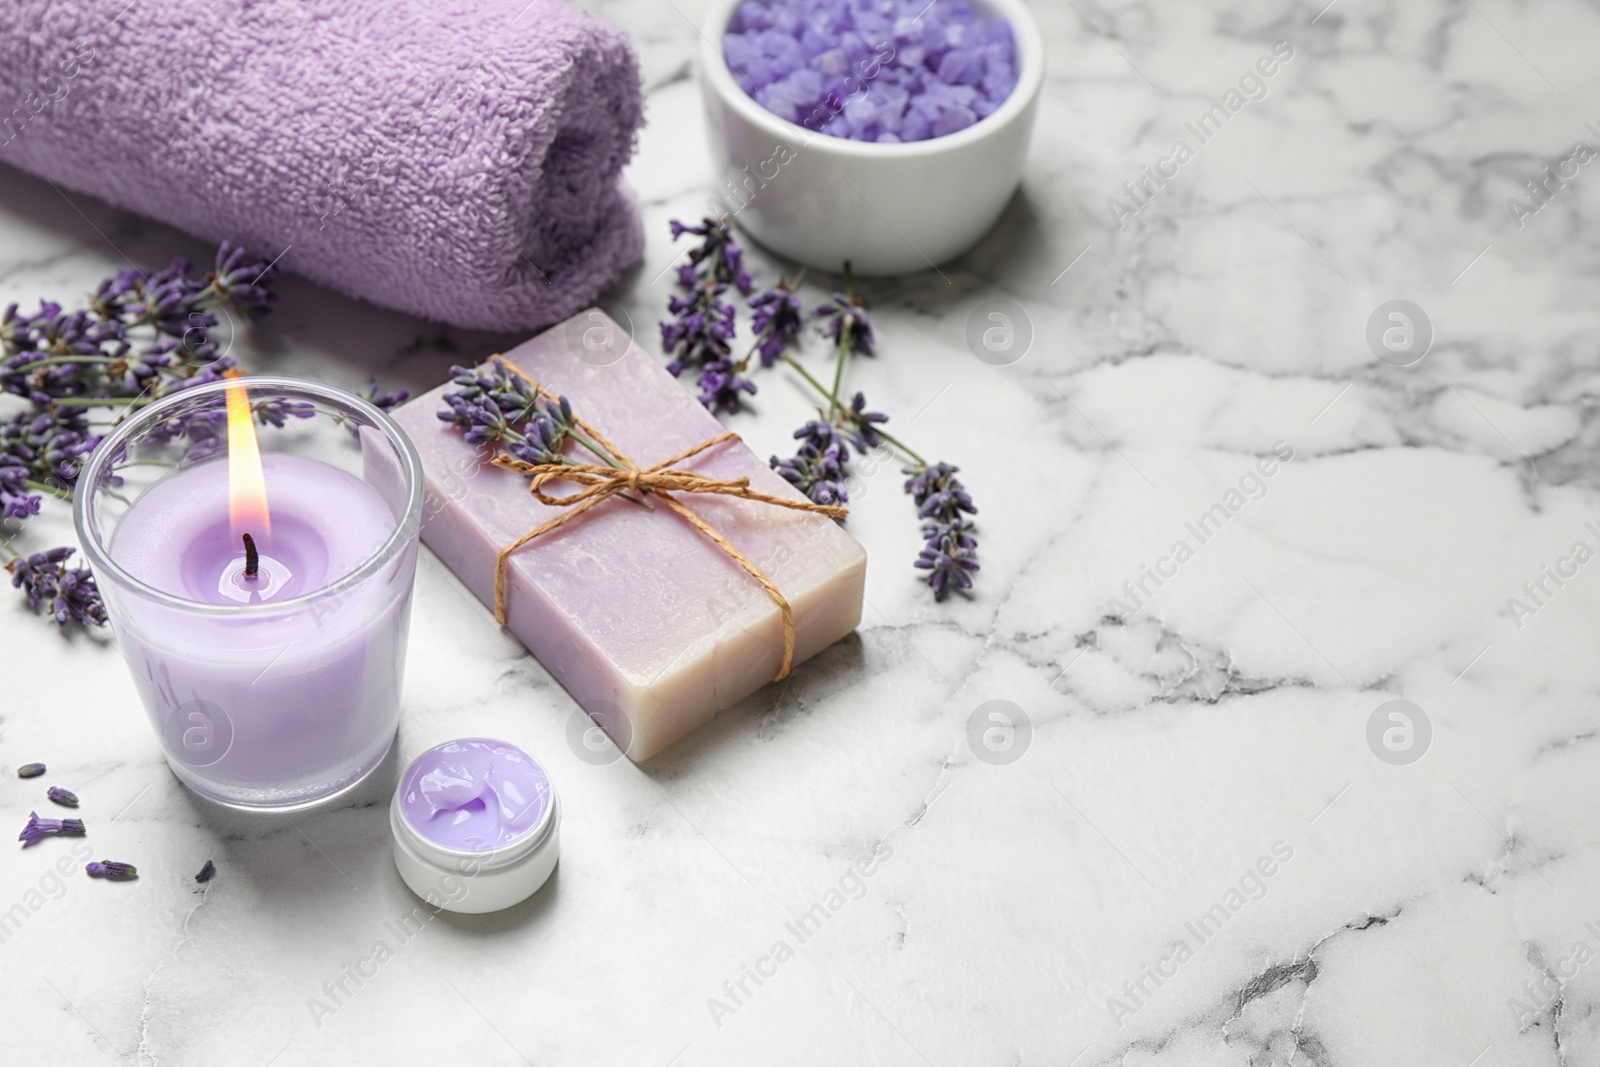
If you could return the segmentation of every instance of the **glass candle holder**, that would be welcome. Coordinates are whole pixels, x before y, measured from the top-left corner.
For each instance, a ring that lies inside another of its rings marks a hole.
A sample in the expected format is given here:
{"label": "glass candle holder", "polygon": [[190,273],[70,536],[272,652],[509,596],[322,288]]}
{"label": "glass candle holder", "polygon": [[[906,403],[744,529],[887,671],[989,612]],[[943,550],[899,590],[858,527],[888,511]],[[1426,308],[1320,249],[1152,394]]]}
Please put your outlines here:
{"label": "glass candle holder", "polygon": [[[200,796],[238,809],[291,810],[322,802],[353,787],[383,760],[396,734],[424,489],[420,459],[408,438],[386,414],[352,394],[313,382],[263,375],[197,386],[144,406],[116,427],[95,449],[77,482],[74,509],[78,537],[102,592],[111,625],[169,765],[182,782]],[[240,504],[240,485],[253,482],[265,499],[263,509]]]}

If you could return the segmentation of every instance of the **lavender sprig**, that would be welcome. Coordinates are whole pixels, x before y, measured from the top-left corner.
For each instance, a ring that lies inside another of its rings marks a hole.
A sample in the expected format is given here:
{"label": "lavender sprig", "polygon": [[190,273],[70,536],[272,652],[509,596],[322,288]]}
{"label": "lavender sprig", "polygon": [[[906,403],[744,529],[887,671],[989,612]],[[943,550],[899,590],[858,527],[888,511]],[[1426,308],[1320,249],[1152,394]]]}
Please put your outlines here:
{"label": "lavender sprig", "polygon": [[878,446],[886,436],[879,426],[890,419],[885,413],[866,411],[866,397],[858,390],[849,407],[841,410],[840,419],[846,435],[857,450],[864,453]]}
{"label": "lavender sprig", "polygon": [[731,285],[747,296],[753,287],[753,278],[743,266],[742,251],[735,242],[727,219],[705,217],[699,226],[689,226],[677,220],[670,220],[669,225],[674,242],[686,234],[701,236],[702,242],[690,250],[688,263],[678,269],[678,276],[681,284],[685,289],[693,288],[699,280],[706,279],[718,284]]}
{"label": "lavender sprig", "polygon": [[64,546],[12,559],[6,566],[12,575],[12,585],[22,589],[30,609],[37,611],[42,605],[58,625],[64,627],[71,623],[83,625],[104,626],[107,620],[104,604],[94,578],[88,568],[83,566],[68,569],[66,562],[76,550]]}
{"label": "lavender sprig", "polygon": [[[0,312],[0,391],[21,398],[27,405],[0,422],[0,516],[23,520],[37,514],[46,495],[70,499],[85,457],[100,443],[103,426],[91,423],[91,412],[145,405],[156,399],[220,380],[236,365],[211,336],[221,317],[250,321],[271,309],[275,267],[224,241],[203,277],[181,256],[154,273],[122,268],[101,282],[81,309],[43,300],[35,311],[24,314],[14,303]],[[63,548],[12,560],[7,568],[35,611],[45,604],[56,623],[104,624],[104,609],[88,568],[67,569],[61,563],[72,550]],[[152,440],[188,440],[187,464],[225,449],[225,415],[220,398],[216,404],[198,405],[151,431]],[[314,413],[309,405],[267,399],[253,405],[258,422],[277,427]],[[399,402],[405,395],[373,392],[368,397],[382,409]]]}
{"label": "lavender sprig", "polygon": [[674,319],[661,324],[662,345],[670,356],[666,369],[675,376],[690,367],[700,368],[700,401],[714,411],[740,411],[743,397],[756,393],[756,384],[743,376],[744,366],[733,360],[729,343],[736,333],[736,307],[722,298],[730,285],[744,295],[751,291],[754,281],[743,265],[742,254],[725,219],[705,218],[699,226],[687,226],[675,219],[669,223],[674,241],[686,234],[699,235],[701,242],[690,249],[688,261],[677,270],[678,284],[683,293],[670,298],[668,308]]}
{"label": "lavender sprig", "polygon": [[133,865],[117,861],[92,861],[85,866],[85,872],[91,877],[102,878],[109,881],[129,881],[137,879],[137,869]]}
{"label": "lavender sprig", "polygon": [[772,367],[787,350],[796,344],[804,328],[805,318],[803,307],[797,295],[785,279],[781,278],[774,287],[764,291],[749,301],[749,306],[752,310],[751,328],[758,338],[756,349],[764,367]]}
{"label": "lavender sprig", "polygon": [[[476,367],[452,367],[452,381],[459,387],[442,395],[447,408],[436,413],[439,419],[456,427],[470,444],[503,446],[510,455],[531,464],[577,463],[562,452],[569,438],[607,465],[619,469],[618,461],[580,431],[570,403],[565,397],[537,398],[528,382],[508,369],[498,355]],[[619,493],[625,499],[649,509],[650,505],[631,493]]]}
{"label": "lavender sprig", "polygon": [[872,355],[875,337],[869,317],[863,304],[850,288],[848,271],[846,277],[847,291],[834,293],[829,302],[815,309],[812,315],[821,321],[823,333],[841,349],[857,354]]}
{"label": "lavender sprig", "polygon": [[29,820],[18,838],[26,847],[48,836],[84,836],[86,832],[85,824],[80,820],[71,818],[58,820],[39,817],[36,812],[30,812]]}
{"label": "lavender sprig", "polygon": [[0,453],[0,514],[8,518],[24,519],[39,512],[42,500],[38,493],[31,491],[30,468],[15,456]]}
{"label": "lavender sprig", "polygon": [[[383,412],[388,412],[402,404],[410,397],[407,390],[381,391],[374,383],[357,395]],[[334,417],[336,423],[345,425],[352,436],[358,440],[361,424],[358,420],[345,418],[342,414]]]}
{"label": "lavender sprig", "polygon": [[845,504],[848,500],[846,481],[850,453],[847,444],[829,423],[811,420],[794,433],[794,437],[802,442],[796,456],[781,460],[773,456],[769,462],[777,472],[815,503],[826,505]]}
{"label": "lavender sprig", "polygon": [[979,569],[972,500],[950,464],[931,463],[886,429],[887,414],[869,409],[865,395],[858,390],[847,403],[841,396],[845,369],[851,355],[875,355],[877,339],[868,309],[855,291],[849,262],[843,265],[843,288],[810,314],[834,351],[832,387],[826,386],[792,355],[807,319],[794,287],[783,280],[748,301],[755,340],[745,358],[734,363],[729,352],[736,325],[735,309],[719,299],[730,284],[747,294],[752,284],[726,221],[706,219],[697,227],[671,222],[673,238],[692,233],[703,239],[677,273],[681,293],[669,298],[670,321],[662,323],[662,338],[670,358],[666,368],[676,376],[691,365],[700,369],[701,402],[714,411],[740,411],[742,396],[756,393],[756,385],[742,376],[755,355],[766,368],[782,361],[796,371],[827,406],[793,434],[800,443],[793,457],[771,457],[771,466],[809,499],[822,505],[847,503],[851,456],[889,447],[907,457],[905,491],[912,496],[922,523],[923,546],[913,566],[924,571],[937,600],[972,587],[972,573]]}
{"label": "lavender sprig", "polygon": [[941,462],[936,464],[907,467],[904,472],[912,476],[905,482],[905,491],[911,495],[923,522],[924,546],[914,567],[929,571],[927,580],[938,600],[943,600],[953,588],[963,590],[972,586],[971,573],[979,569],[973,523],[963,517],[977,510],[962,483],[954,476],[959,468]]}

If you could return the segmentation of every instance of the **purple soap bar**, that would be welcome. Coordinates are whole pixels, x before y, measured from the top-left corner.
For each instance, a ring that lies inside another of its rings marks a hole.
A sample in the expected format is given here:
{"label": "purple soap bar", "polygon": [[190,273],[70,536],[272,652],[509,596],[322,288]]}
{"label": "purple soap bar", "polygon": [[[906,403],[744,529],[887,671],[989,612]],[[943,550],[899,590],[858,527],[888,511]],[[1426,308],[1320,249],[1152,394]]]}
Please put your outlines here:
{"label": "purple soap bar", "polygon": [[[782,659],[781,611],[760,586],[706,536],[659,503],[653,511],[613,498],[516,550],[507,564],[507,627],[634,760],[647,759],[773,679]],[[620,327],[593,309],[526,342],[504,356],[552,393],[568,397],[576,414],[605,435],[643,468],[726,431],[721,424]],[[421,538],[491,611],[498,549],[564,511],[533,499],[524,476],[491,465],[492,452],[468,445],[456,429],[437,419],[448,382],[394,413],[422,456],[427,485]],[[679,494],[679,498],[750,559],[776,584],[793,609],[796,666],[854,630],[860,621],[866,560],[864,549],[831,518],[713,494]],[[802,502],[804,498],[739,440],[729,440],[677,465],[719,479],[747,477],[754,490]],[[579,487],[552,481],[545,492],[558,497]],[[601,337],[616,347],[593,348]]]}

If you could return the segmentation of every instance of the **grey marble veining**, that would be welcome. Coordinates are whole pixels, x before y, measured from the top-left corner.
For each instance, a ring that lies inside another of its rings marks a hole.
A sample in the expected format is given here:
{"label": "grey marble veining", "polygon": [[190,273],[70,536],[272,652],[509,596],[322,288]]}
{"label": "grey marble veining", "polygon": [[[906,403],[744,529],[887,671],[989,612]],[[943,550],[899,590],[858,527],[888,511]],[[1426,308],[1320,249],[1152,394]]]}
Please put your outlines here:
{"label": "grey marble veining", "polygon": [[[1600,1063],[1600,778],[1600,598],[1596,330],[1600,172],[1575,146],[1600,149],[1600,11],[1574,0],[1155,4],[1037,2],[1051,66],[1024,188],[988,240],[940,271],[867,284],[882,350],[849,375],[918,450],[959,464],[980,506],[983,569],[975,597],[935,606],[908,566],[918,541],[896,470],[864,474],[849,526],[871,554],[860,632],[646,766],[584,763],[567,745],[572,703],[430,556],[422,562],[398,752],[356,795],[317,813],[254,819],[216,813],[188,796],[162,764],[119,657],[103,640],[62,638],[9,601],[0,605],[0,754],[6,766],[39,759],[81,796],[94,855],[138,863],[141,881],[121,886],[48,874],[71,845],[49,841],[0,865],[0,1010],[7,1062],[296,1065],[362,1062],[528,1064],[1256,1065],[1497,1067]],[[389,859],[385,804],[403,759],[465,732],[513,738],[548,762],[566,805],[562,865],[545,891],[509,913],[417,919]],[[699,7],[685,0],[598,0],[592,6],[634,35],[649,92],[649,119],[632,172],[650,234],[645,261],[603,302],[653,345],[675,253],[665,221],[698,212],[711,187],[691,66]],[[449,366],[515,342],[414,321],[284,278],[277,314],[234,346],[243,363],[347,384],[434,385]],[[116,265],[207,253],[187,237],[0,169],[0,303],[83,292]],[[754,412],[729,421],[761,454],[784,452],[809,403],[795,381],[767,374]],[[980,362],[966,341],[969,320],[1001,298],[1016,305],[1034,340],[1009,366]],[[1419,305],[1433,332],[1425,359],[1377,358],[1368,321],[1392,299]],[[1003,763],[984,705],[1010,701],[1022,758]],[[48,508],[17,543],[37,547],[71,539],[64,509]],[[0,776],[0,804],[20,827],[37,786]],[[1240,87],[1282,41],[1293,55]],[[1410,701],[1412,733],[1379,708]],[[208,857],[220,868],[207,888],[190,879]]]}

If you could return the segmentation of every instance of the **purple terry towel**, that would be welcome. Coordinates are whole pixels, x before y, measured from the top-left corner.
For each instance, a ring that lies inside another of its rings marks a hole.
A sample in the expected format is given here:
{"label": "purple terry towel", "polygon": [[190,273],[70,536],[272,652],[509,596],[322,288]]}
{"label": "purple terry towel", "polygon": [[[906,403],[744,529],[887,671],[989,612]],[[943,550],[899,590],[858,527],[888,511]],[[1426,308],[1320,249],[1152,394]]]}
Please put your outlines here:
{"label": "purple terry towel", "polygon": [[545,0],[0,0],[0,124],[0,161],[210,239],[236,241],[287,268],[371,302],[463,326],[510,331],[548,325],[582,309],[642,251],[643,236],[633,195],[619,180],[643,117],[638,64],[623,32],[576,8]]}

